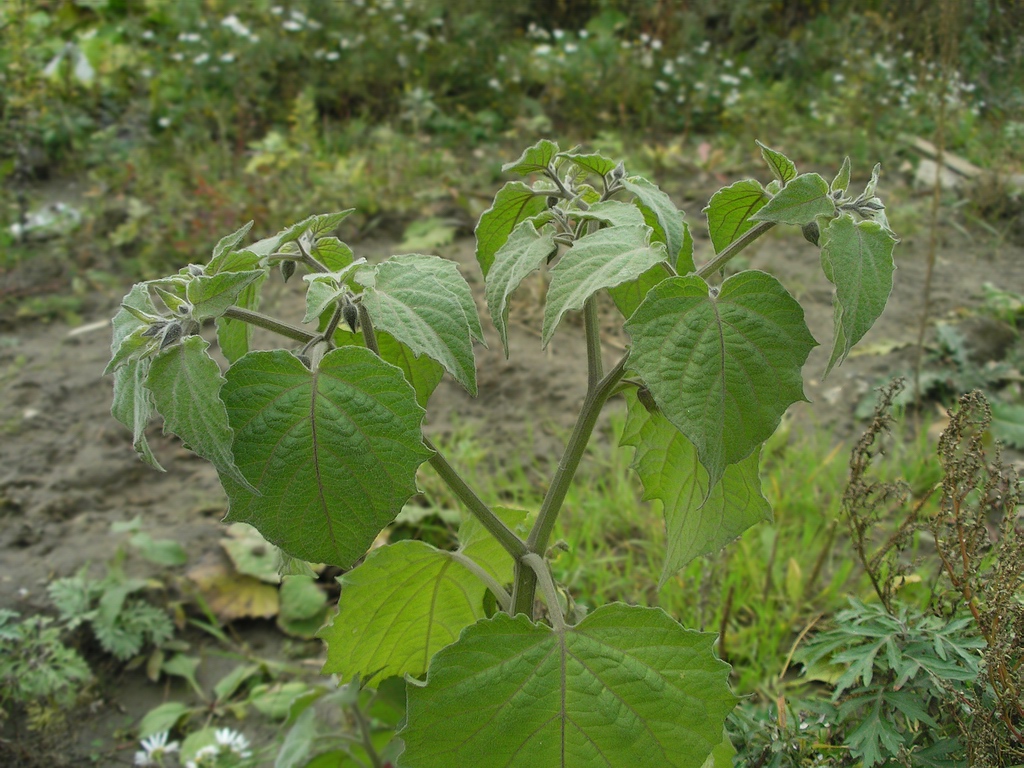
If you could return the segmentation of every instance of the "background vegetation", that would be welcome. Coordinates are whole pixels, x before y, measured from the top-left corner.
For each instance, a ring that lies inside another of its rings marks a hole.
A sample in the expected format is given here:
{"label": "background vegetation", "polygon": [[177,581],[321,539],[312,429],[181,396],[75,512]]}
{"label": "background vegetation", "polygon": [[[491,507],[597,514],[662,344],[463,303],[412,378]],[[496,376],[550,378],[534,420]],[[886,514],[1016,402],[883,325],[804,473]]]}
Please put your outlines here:
{"label": "background vegetation", "polygon": [[[851,155],[856,167],[899,167],[905,136],[942,137],[945,148],[982,167],[1018,173],[1024,160],[1024,4],[1010,1],[642,0],[451,0],[252,0],[9,0],[0,13],[0,325],[55,313],[72,319],[90,301],[108,301],[133,279],[150,278],[209,253],[218,238],[249,219],[266,228],[322,210],[357,207],[349,225],[360,235],[401,231],[416,218],[432,221],[425,234],[440,240],[471,229],[496,183],[500,150],[549,134],[605,150],[661,177],[715,180],[745,166],[757,137],[809,158]],[[746,698],[729,727],[740,765],[1011,765],[1023,762],[1018,481],[983,438],[988,406],[971,400],[974,420],[955,426],[940,462],[925,429],[897,429],[875,476],[865,474],[889,423],[881,411],[860,454],[818,432],[802,439],[783,430],[766,453],[763,471],[777,525],[757,527],[717,556],[696,562],[659,593],[654,589],[662,557],[646,533],[661,526],[658,510],[643,506],[621,449],[595,448],[589,482],[602,491],[574,501],[556,576],[579,603],[614,600],[660,605],[687,625],[721,632],[718,653],[735,665],[734,686]],[[39,732],[80,693],[98,653],[138,658],[154,678],[173,676],[199,686],[173,635],[185,626],[183,604],[142,600],[147,586],[121,572],[122,552],[103,580],[57,582],[51,619],[0,614],[0,678],[21,683],[2,687],[0,705]],[[195,734],[190,753],[217,742],[208,720],[255,711],[286,722],[266,751],[273,754],[303,722],[275,697],[295,670],[248,658],[215,692],[199,690],[203,704],[158,712],[143,727],[145,737],[172,728]],[[925,388],[953,403],[960,392],[978,386],[1007,402],[1020,402],[1022,301],[1011,285],[993,289],[986,311],[1013,330],[1017,353],[999,370],[971,365],[964,339],[940,331]],[[423,478],[426,506],[391,532],[443,543],[452,534],[454,502]],[[1002,194],[966,205],[977,226],[1011,237],[1020,201]],[[535,509],[538,495],[526,462],[510,462],[499,491],[511,504]],[[489,469],[476,435],[458,434],[444,447],[461,467]],[[388,700],[364,702],[342,688],[330,702],[348,713],[364,706],[385,724],[402,716]],[[226,646],[232,642],[207,605],[192,606],[193,622]],[[180,568],[180,557],[135,540],[153,568]],[[322,621],[323,596],[291,609],[291,621]],[[943,557],[949,541],[973,545],[966,569]],[[296,682],[284,702],[329,695],[314,686]],[[498,497],[482,472],[475,482]],[[113,584],[121,601],[102,600]]]}

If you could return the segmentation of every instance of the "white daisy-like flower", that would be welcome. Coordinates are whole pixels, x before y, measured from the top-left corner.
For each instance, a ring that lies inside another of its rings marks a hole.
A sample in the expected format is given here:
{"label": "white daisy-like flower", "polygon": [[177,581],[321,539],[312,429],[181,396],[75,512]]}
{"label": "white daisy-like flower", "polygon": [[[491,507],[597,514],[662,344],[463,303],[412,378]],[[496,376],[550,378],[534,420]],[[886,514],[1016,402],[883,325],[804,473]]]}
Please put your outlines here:
{"label": "white daisy-like flower", "polygon": [[216,766],[218,756],[220,753],[219,747],[212,745],[208,745],[198,750],[195,755],[193,760],[187,761],[186,768],[202,768]]}
{"label": "white daisy-like flower", "polygon": [[135,753],[134,762],[136,766],[151,766],[160,764],[161,760],[164,756],[179,751],[179,745],[178,741],[168,742],[169,732],[165,731],[153,735],[140,742],[142,749]]}
{"label": "white daisy-like flower", "polygon": [[247,738],[241,733],[228,728],[216,730],[215,737],[217,744],[232,751],[241,758],[245,759],[251,756],[250,744]]}

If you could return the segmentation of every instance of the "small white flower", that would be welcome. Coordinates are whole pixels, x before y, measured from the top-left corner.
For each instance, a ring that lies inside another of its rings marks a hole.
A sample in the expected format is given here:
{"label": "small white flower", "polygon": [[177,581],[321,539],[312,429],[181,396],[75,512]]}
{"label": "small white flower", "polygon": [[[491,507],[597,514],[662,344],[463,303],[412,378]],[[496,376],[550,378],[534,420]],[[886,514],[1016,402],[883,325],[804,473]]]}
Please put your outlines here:
{"label": "small white flower", "polygon": [[336,61],[340,58],[340,54],[336,51],[330,51],[325,55],[325,59],[329,61]]}
{"label": "small white flower", "polygon": [[497,78],[493,77],[488,80],[488,86],[494,90],[499,91],[501,90],[501,83]]}
{"label": "small white flower", "polygon": [[245,759],[251,756],[251,752],[249,749],[250,744],[248,740],[242,733],[234,731],[225,727],[224,729],[218,729],[215,734],[215,740],[222,748],[226,748],[238,755],[241,758]]}
{"label": "small white flower", "polygon": [[282,6],[274,6],[270,8],[270,12],[275,15],[281,15],[284,10]]}
{"label": "small white flower", "polygon": [[179,751],[179,745],[178,741],[168,742],[169,733],[165,731],[153,735],[141,741],[142,750],[135,753],[134,762],[136,766],[150,766],[159,764],[163,756]]}
{"label": "small white flower", "polygon": [[838,72],[833,75],[833,81],[837,84],[842,84],[845,80],[845,76],[841,73]]}
{"label": "small white flower", "polygon": [[204,52],[196,56],[193,60],[193,64],[197,65],[201,65],[207,62],[210,58],[209,54]]}
{"label": "small white flower", "polygon": [[578,46],[574,43],[568,41],[564,46],[563,50],[567,54],[573,54],[578,50]]}
{"label": "small white flower", "polygon": [[555,29],[551,32],[553,36],[556,41],[560,41],[565,35],[564,30],[560,29]]}
{"label": "small white flower", "polygon": [[171,118],[166,116],[158,118],[158,123],[159,127],[163,128],[167,128],[171,126],[172,122]]}
{"label": "small white flower", "polygon": [[235,61],[235,54],[231,52],[223,53],[219,58],[219,60],[224,63],[231,63]]}
{"label": "small white flower", "polygon": [[534,54],[540,56],[544,56],[548,55],[551,51],[551,46],[546,44],[534,46]]}
{"label": "small white flower", "polygon": [[291,32],[295,32],[299,31],[303,28],[302,24],[292,19],[288,19],[282,23],[282,27],[287,31]]}
{"label": "small white flower", "polygon": [[143,31],[141,37],[145,40],[150,40],[154,39],[155,35],[152,30],[147,29]]}

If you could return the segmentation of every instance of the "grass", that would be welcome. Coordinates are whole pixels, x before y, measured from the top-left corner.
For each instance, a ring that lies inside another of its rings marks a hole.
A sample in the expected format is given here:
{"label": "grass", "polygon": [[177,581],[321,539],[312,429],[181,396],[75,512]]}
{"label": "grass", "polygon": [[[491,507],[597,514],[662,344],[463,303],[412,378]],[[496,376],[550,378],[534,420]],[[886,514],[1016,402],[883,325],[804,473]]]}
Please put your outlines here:
{"label": "grass", "polygon": [[[715,555],[693,561],[657,589],[665,553],[663,520],[657,504],[642,501],[642,488],[630,468],[632,449],[617,447],[625,414],[614,410],[602,435],[595,437],[565,504],[555,532],[554,576],[579,603],[591,608],[613,601],[660,607],[688,627],[719,633],[719,654],[734,665],[734,685],[739,695],[774,689],[784,674],[795,642],[810,628],[846,606],[848,594],[867,599],[872,591],[849,544],[841,512],[851,444],[833,442],[827,429],[785,425],[767,444],[762,462],[762,490],[774,509],[775,523],[756,525]],[[437,443],[485,500],[536,511],[545,491],[539,480],[549,474],[534,461],[508,457],[494,473],[489,472],[490,459],[486,444],[465,425]],[[904,480],[916,496],[931,486],[940,476],[926,430],[902,421],[895,430],[896,438],[874,470],[878,481]],[[457,502],[428,470],[421,475],[420,485],[432,506],[453,509]],[[899,525],[898,512],[893,512],[892,526]]]}

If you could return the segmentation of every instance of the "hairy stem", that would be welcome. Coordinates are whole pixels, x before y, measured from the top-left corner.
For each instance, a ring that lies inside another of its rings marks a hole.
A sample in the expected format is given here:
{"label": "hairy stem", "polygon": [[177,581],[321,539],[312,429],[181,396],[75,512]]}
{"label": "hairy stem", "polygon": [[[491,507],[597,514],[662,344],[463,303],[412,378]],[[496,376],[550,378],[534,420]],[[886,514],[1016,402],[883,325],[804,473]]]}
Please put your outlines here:
{"label": "hairy stem", "polygon": [[358,724],[361,736],[361,743],[371,762],[373,768],[382,768],[384,764],[372,741],[372,737],[370,725],[357,702],[351,709]]}
{"label": "hairy stem", "polygon": [[594,390],[598,385],[603,375],[603,363],[600,333],[600,322],[595,297],[593,295],[584,302],[584,318],[588,365],[588,390]]}
{"label": "hairy stem", "polygon": [[722,269],[728,261],[774,226],[774,222],[761,222],[746,232],[734,241],[708,262],[696,271],[697,276],[705,278]]}
{"label": "hairy stem", "polygon": [[[550,536],[573,478],[577,470],[602,407],[625,373],[628,355],[623,357],[609,373],[603,377],[595,387],[589,388],[582,408],[539,512],[537,520],[526,543],[529,552],[542,555],[546,551]],[[537,582],[536,573],[530,568],[523,565],[521,558],[517,562],[512,614],[525,613],[532,618]]]}
{"label": "hairy stem", "polygon": [[558,631],[564,631],[567,627],[551,574],[545,559],[536,553],[530,553],[522,559],[523,565],[530,568],[541,587],[547,605],[553,628]]}
{"label": "hairy stem", "polygon": [[494,577],[475,561],[461,552],[456,551],[448,553],[451,558],[465,567],[480,579],[492,593],[501,609],[506,612],[510,611],[511,597],[501,584],[496,581]]}
{"label": "hairy stem", "polygon": [[428,461],[445,483],[474,516],[498,541],[507,552],[517,561],[529,552],[526,545],[512,530],[507,527],[479,497],[428,438],[424,437],[424,443],[433,453]]}
{"label": "hairy stem", "polygon": [[290,339],[304,343],[308,343],[316,339],[317,335],[297,326],[278,320],[262,313],[235,306],[231,306],[225,311],[223,316],[232,319],[241,321],[273,332]]}

